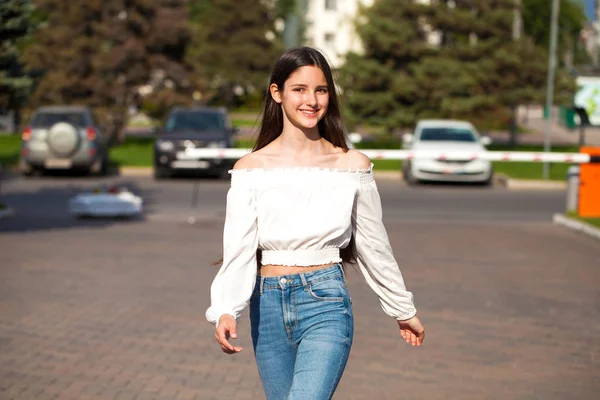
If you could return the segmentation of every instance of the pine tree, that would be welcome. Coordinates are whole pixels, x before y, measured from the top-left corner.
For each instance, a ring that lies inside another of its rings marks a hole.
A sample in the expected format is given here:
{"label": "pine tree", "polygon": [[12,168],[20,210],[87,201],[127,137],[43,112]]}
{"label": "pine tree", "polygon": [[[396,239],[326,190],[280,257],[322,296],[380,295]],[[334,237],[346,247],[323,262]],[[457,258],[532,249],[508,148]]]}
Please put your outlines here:
{"label": "pine tree", "polygon": [[363,8],[357,24],[357,30],[362,42],[364,50],[363,54],[351,53],[347,54],[345,65],[341,70],[339,82],[344,94],[344,100],[347,110],[347,120],[353,125],[363,122],[392,128],[407,126],[413,123],[423,108],[427,108],[427,99],[423,94],[414,78],[413,68],[427,55],[434,54],[436,50],[427,43],[429,28],[424,19],[431,11],[430,7],[410,1],[378,0],[371,8]]}
{"label": "pine tree", "polygon": [[20,112],[30,92],[33,83],[31,77],[27,75],[19,59],[22,43],[32,31],[34,26],[31,20],[33,9],[31,0],[6,0],[0,3],[0,112],[15,111],[15,122],[18,126],[20,122]]}
{"label": "pine tree", "polygon": [[201,88],[203,99],[207,101],[224,104],[231,107],[251,98],[262,98],[272,65],[281,52],[282,46],[274,27],[276,13],[272,6],[253,0],[192,0],[191,5],[194,37],[188,55],[188,60],[196,69],[195,84]]}
{"label": "pine tree", "polygon": [[[561,0],[560,5],[558,20],[559,31],[557,48],[558,60],[559,63],[568,67],[570,63],[588,62],[589,60],[583,48],[583,43],[579,41],[581,32],[587,22],[587,18],[581,3],[573,0]],[[521,0],[522,5],[523,27],[526,34],[533,39],[537,45],[544,48],[548,48],[550,37],[550,23],[552,6],[552,2],[547,0]]]}
{"label": "pine tree", "polygon": [[[357,121],[363,121],[393,129],[412,126],[418,119],[434,117],[468,119],[485,128],[495,127],[489,122],[490,116],[509,115],[518,105],[541,100],[545,87],[547,54],[526,37],[516,41],[512,34],[515,0],[470,0],[438,1],[426,6],[413,1],[378,0],[371,8],[363,10],[363,23],[357,27],[365,49],[364,55],[348,54],[346,65],[343,69],[341,82],[350,114]],[[562,96],[561,101],[568,100],[573,81],[562,70],[558,79],[557,93]]]}
{"label": "pine tree", "polygon": [[26,49],[24,57],[29,68],[42,69],[45,73],[34,94],[32,105],[53,104],[85,104],[95,108],[113,137],[120,136],[127,120],[127,110],[137,102],[139,86],[151,83],[162,88],[167,82],[167,88],[175,92],[185,92],[190,84],[183,61],[189,34],[187,30],[187,10],[183,0],[162,0],[158,1],[142,0],[89,0],[85,2],[65,2],[61,0],[37,0],[37,7],[45,16],[45,22],[36,35],[34,43]]}

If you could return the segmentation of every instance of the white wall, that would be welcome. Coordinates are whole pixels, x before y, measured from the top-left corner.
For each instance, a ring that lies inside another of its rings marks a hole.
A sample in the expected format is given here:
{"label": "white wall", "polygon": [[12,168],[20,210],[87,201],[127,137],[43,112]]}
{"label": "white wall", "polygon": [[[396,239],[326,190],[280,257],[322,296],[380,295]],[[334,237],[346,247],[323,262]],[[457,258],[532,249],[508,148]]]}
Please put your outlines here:
{"label": "white wall", "polygon": [[360,40],[354,28],[355,18],[357,14],[359,3],[369,6],[372,5],[374,0],[335,0],[336,6],[335,10],[325,10],[326,0],[308,0],[305,15],[306,29],[305,33],[306,45],[312,46],[322,51],[334,68],[341,66],[344,61],[344,55],[350,51],[356,51],[360,52],[362,49]]}
{"label": "white wall", "polygon": [[[334,68],[340,67],[344,62],[344,56],[348,51],[362,52],[362,43],[355,29],[355,22],[360,4],[369,7],[377,0],[335,0],[336,10],[325,10],[327,0],[305,0],[306,9],[303,11],[306,25],[305,38],[305,44],[318,49],[323,53]],[[439,36],[437,32],[430,32],[429,43],[435,45],[439,44]],[[416,0],[424,4],[431,4],[431,0]]]}

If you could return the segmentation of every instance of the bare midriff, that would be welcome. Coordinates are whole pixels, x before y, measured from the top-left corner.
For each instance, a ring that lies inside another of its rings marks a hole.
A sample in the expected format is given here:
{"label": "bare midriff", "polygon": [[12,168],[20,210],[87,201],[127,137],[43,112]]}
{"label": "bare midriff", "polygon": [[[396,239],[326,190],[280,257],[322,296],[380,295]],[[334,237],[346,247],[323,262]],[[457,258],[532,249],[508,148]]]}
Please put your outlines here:
{"label": "bare midriff", "polygon": [[297,266],[275,265],[265,265],[261,266],[260,271],[260,275],[266,277],[272,277],[284,275],[289,275],[313,271],[329,267],[337,263],[329,263],[327,264],[307,266]]}

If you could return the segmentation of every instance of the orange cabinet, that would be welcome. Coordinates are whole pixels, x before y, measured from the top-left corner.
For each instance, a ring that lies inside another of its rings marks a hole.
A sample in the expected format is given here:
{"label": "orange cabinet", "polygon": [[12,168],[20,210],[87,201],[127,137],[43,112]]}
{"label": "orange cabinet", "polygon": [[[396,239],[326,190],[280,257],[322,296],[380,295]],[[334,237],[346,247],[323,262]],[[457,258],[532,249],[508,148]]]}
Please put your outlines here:
{"label": "orange cabinet", "polygon": [[[600,164],[599,162],[580,164],[580,176],[578,210],[579,217],[600,217]],[[583,153],[589,154],[596,160],[600,158],[600,147],[581,147],[580,152]]]}

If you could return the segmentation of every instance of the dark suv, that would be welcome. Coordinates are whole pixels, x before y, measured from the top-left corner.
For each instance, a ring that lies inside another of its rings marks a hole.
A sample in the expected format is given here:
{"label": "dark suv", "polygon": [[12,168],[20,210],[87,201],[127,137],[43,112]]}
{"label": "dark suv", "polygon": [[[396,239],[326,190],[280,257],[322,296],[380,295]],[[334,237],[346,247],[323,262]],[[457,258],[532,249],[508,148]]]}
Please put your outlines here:
{"label": "dark suv", "polygon": [[224,178],[228,178],[228,170],[232,168],[235,160],[218,158],[191,158],[185,154],[187,148],[234,148],[234,135],[237,130],[232,127],[226,110],[222,108],[177,108],[171,109],[165,124],[157,133],[154,149],[154,177],[158,179],[171,176],[174,172],[183,171],[192,171],[196,173]]}
{"label": "dark suv", "polygon": [[93,117],[91,110],[82,106],[50,106],[38,108],[33,114],[29,123],[22,133],[22,146],[20,164],[21,171],[26,175],[30,175],[37,171],[54,170],[77,169],[96,174],[104,174],[107,168],[108,160],[108,143],[107,139]]}

